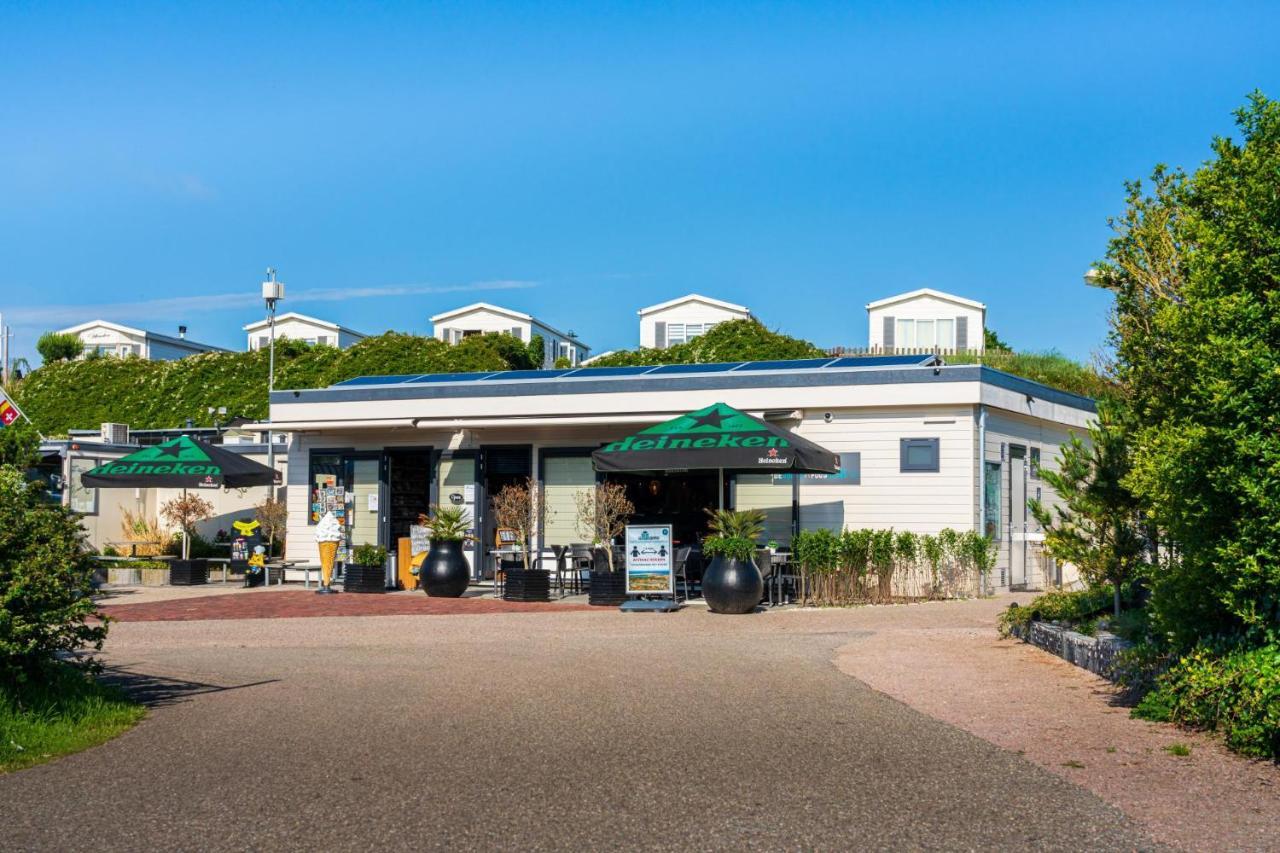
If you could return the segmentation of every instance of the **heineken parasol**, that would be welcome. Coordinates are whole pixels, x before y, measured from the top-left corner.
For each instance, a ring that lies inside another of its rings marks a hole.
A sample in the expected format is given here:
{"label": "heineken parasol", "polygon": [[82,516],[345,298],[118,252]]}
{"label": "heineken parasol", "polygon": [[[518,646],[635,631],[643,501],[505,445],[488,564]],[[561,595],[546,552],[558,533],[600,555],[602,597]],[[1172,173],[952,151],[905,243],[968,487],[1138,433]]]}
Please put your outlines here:
{"label": "heineken parasol", "polygon": [[788,473],[837,473],[840,467],[838,455],[794,434],[721,403],[716,403],[705,408],[647,428],[593,452],[593,462],[598,471],[612,472],[711,469]]}
{"label": "heineken parasol", "polygon": [[82,485],[91,488],[140,487],[199,488],[238,488],[280,484],[280,473],[264,465],[215,445],[183,435],[158,445],[147,447],[118,459],[105,462],[82,475]]}

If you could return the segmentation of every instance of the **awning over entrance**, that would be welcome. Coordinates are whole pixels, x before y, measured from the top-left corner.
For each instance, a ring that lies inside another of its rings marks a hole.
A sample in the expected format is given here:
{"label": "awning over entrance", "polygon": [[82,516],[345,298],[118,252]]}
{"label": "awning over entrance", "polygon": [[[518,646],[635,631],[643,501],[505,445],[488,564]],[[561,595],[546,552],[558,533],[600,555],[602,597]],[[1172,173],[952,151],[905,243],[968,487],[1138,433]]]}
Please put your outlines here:
{"label": "awning over entrance", "polygon": [[840,470],[838,455],[794,434],[721,403],[716,403],[703,409],[686,414],[610,443],[591,454],[597,471],[611,472],[720,469],[739,472],[816,473],[834,474]]}
{"label": "awning over entrance", "polygon": [[118,459],[108,461],[82,474],[82,484],[89,488],[145,487],[176,488],[243,488],[252,486],[273,485],[280,483],[280,473],[271,468],[220,447],[184,435],[158,445],[147,447]]}

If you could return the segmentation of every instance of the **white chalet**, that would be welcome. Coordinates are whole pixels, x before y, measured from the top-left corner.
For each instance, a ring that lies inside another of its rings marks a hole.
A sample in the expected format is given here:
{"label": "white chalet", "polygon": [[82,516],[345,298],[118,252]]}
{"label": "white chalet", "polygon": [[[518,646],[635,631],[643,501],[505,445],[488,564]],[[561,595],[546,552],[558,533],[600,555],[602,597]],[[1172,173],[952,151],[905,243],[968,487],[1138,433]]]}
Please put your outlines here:
{"label": "white chalet", "polygon": [[534,335],[540,335],[544,343],[543,367],[552,367],[557,359],[564,358],[574,368],[587,359],[590,347],[576,338],[572,331],[564,333],[525,313],[482,302],[478,302],[432,316],[433,336],[448,343],[457,343],[466,337],[491,333],[507,333],[528,344]]}
{"label": "white chalet", "polygon": [[691,340],[705,333],[718,323],[734,320],[750,319],[752,315],[747,307],[696,294],[687,295],[641,309],[637,312],[640,318],[640,347],[662,349]]}
{"label": "white chalet", "polygon": [[83,357],[98,355],[120,357],[135,356],[149,360],[176,360],[191,355],[207,352],[226,352],[223,348],[192,341],[186,338],[186,326],[178,326],[178,336],[170,336],[103,320],[96,320],[59,330],[59,334],[73,334],[80,338],[83,345]]}
{"label": "white chalet", "polygon": [[[366,335],[332,322],[293,312],[277,315],[275,322],[275,335],[277,339],[287,339],[303,341],[310,344],[326,345],[344,349],[364,339]],[[270,339],[269,320],[265,318],[244,326],[243,330],[247,333],[247,350],[252,351],[268,348]]]}
{"label": "white chalet", "polygon": [[870,351],[890,354],[926,351],[945,354],[959,352],[982,352],[984,345],[986,304],[929,288],[923,288],[871,302],[866,307],[868,314]]}

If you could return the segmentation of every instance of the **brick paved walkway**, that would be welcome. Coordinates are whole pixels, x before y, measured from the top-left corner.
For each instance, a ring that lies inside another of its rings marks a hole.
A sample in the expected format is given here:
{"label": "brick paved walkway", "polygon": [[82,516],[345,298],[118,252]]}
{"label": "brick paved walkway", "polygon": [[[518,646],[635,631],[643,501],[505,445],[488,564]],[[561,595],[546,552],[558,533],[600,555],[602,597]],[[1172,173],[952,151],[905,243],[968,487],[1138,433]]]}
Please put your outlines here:
{"label": "brick paved walkway", "polygon": [[509,602],[487,598],[432,598],[425,595],[339,593],[335,595],[317,595],[314,591],[283,590],[251,594],[230,594],[133,604],[103,605],[100,612],[122,622],[289,618],[339,616],[426,615],[562,612],[611,609],[574,604]]}

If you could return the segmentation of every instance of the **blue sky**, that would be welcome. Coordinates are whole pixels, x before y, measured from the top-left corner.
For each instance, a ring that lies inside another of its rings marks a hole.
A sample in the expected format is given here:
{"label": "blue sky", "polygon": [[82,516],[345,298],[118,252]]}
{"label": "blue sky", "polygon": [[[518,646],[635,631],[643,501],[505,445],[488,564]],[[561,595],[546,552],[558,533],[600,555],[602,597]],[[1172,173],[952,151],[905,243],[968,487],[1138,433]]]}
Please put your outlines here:
{"label": "blue sky", "polygon": [[39,332],[99,316],[168,333],[185,322],[193,339],[240,348],[243,324],[263,316],[256,294],[265,266],[275,265],[291,291],[283,308],[335,319],[366,332],[427,331],[431,314],[478,299],[508,305],[580,334],[596,351],[636,345],[636,309],[692,290],[747,304],[768,324],[825,345],[866,343],[865,302],[925,285],[986,301],[990,325],[1016,346],[1086,358],[1103,343],[1108,296],[1083,286],[1080,275],[1106,247],[1106,217],[1120,210],[1123,180],[1145,175],[1157,161],[1193,165],[1207,157],[1210,137],[1233,132],[1231,113],[1254,87],[1280,98],[1280,5],[1270,4],[959,3],[437,4],[26,4],[0,4],[0,308],[16,331],[15,353],[32,357]]}

